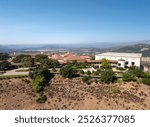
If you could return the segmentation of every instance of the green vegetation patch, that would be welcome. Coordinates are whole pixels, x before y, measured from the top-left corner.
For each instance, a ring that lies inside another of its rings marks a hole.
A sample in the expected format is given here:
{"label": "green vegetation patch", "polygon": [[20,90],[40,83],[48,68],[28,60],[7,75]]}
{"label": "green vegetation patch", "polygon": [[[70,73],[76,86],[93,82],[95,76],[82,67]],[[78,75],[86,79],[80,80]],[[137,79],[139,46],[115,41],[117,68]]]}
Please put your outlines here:
{"label": "green vegetation patch", "polygon": [[1,74],[0,79],[5,79],[18,78],[28,77],[28,75],[2,75]]}

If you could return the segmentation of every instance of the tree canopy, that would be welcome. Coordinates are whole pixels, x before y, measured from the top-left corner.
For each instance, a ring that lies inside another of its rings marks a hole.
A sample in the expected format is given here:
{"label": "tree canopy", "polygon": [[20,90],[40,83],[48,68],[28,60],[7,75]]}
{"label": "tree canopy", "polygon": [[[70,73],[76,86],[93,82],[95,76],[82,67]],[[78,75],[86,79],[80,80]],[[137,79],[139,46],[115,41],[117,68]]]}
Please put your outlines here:
{"label": "tree canopy", "polygon": [[76,72],[77,74],[77,72],[71,65],[68,65],[64,66],[64,67],[60,69],[60,73],[63,77],[68,78],[73,78],[77,76]]}
{"label": "tree canopy", "polygon": [[7,53],[0,53],[0,60],[7,60],[9,58],[9,54]]}
{"label": "tree canopy", "polygon": [[30,57],[24,57],[23,59],[22,57],[21,63],[22,63],[24,67],[29,67],[33,66],[34,63],[32,58]]}
{"label": "tree canopy", "polygon": [[13,59],[13,62],[16,63],[21,63],[23,61],[21,60],[26,58],[27,59],[31,59],[31,56],[29,55],[19,54],[21,55],[15,56],[17,57]]}
{"label": "tree canopy", "polygon": [[45,87],[46,86],[47,86],[50,80],[53,76],[48,69],[49,68],[43,67],[39,66],[41,67],[37,67],[31,72],[30,70],[29,76],[32,80],[32,87],[35,92],[40,96],[38,96],[39,98],[37,100],[38,103],[44,103],[47,99],[47,98],[44,94],[43,92]]}
{"label": "tree canopy", "polygon": [[10,68],[11,64],[7,61],[1,61],[0,64],[0,69],[1,71],[6,70],[8,70]]}
{"label": "tree canopy", "polygon": [[39,54],[40,55],[36,55],[35,60],[35,62],[40,62],[42,66],[49,67],[50,68],[54,68],[59,67],[60,64],[59,63],[57,60],[49,59],[47,55]]}
{"label": "tree canopy", "polygon": [[104,58],[104,59],[101,60],[101,68],[104,69],[111,69],[111,65],[109,60]]}

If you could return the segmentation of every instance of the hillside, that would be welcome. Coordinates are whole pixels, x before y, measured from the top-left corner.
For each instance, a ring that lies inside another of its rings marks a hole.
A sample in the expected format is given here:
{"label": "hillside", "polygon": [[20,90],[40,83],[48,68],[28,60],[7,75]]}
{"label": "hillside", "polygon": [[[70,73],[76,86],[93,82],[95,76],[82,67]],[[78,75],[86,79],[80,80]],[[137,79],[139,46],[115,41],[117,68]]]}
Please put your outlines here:
{"label": "hillside", "polygon": [[139,44],[131,45],[127,46],[119,47],[115,49],[113,49],[110,51],[116,52],[120,52],[135,53],[142,53],[144,57],[150,56],[150,44],[143,44],[145,43],[141,44],[143,43]]}
{"label": "hillside", "polygon": [[54,109],[52,110],[59,109],[74,109],[72,110],[79,109],[109,109],[113,110],[115,109],[119,110],[124,109],[122,110],[135,109],[150,109],[150,86],[149,86],[142,84],[138,84],[133,82],[122,84],[117,84],[119,83],[108,85],[96,84],[94,83],[90,85],[85,84],[81,80],[77,78],[73,79],[65,79],[59,76],[55,76],[52,80],[50,84],[50,85],[45,88],[45,95],[46,95],[48,99],[45,104],[40,104],[36,103],[36,99],[37,99],[36,95],[32,90],[29,78],[11,79],[7,80],[9,79],[0,80],[0,109]]}

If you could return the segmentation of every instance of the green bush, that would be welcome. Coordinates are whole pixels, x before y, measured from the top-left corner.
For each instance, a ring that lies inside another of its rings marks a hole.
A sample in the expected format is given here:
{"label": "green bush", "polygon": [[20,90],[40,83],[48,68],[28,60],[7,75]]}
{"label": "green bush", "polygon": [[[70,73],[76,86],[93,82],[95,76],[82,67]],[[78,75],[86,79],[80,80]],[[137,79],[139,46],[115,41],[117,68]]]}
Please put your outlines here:
{"label": "green bush", "polygon": [[80,74],[84,74],[84,71],[82,70],[80,70]]}
{"label": "green bush", "polygon": [[87,75],[91,75],[91,71],[90,73],[89,69],[86,73]]}
{"label": "green bush", "polygon": [[82,76],[82,81],[85,82],[91,79],[91,77],[89,76],[84,76],[83,78]]}
{"label": "green bush", "polygon": [[97,71],[94,71],[93,74],[94,75],[98,75],[101,74]]}
{"label": "green bush", "polygon": [[32,80],[32,86],[35,92],[39,93],[39,92],[43,91],[44,88],[48,83],[53,76],[48,69],[49,68],[41,67],[37,67],[37,69],[36,67],[34,71],[33,69],[33,71],[29,73],[29,76]]}
{"label": "green bush", "polygon": [[38,93],[42,91],[43,91],[44,87],[44,77],[39,75],[40,76],[38,76],[34,79],[33,79],[32,83],[32,87],[35,92]]}
{"label": "green bush", "polygon": [[47,99],[46,95],[43,94],[41,95],[40,96],[36,101],[38,103],[44,103],[48,100]]}
{"label": "green bush", "polygon": [[143,76],[141,83],[142,82],[143,84],[150,85],[150,72],[145,72],[144,74],[144,78]]}
{"label": "green bush", "polygon": [[95,79],[94,81],[97,85],[98,82],[99,81]]}
{"label": "green bush", "polygon": [[142,83],[150,86],[150,78],[142,78]]}
{"label": "green bush", "polygon": [[117,79],[116,75],[115,74],[112,70],[104,70],[106,71],[102,71],[101,74],[100,82],[103,83],[114,83]]}
{"label": "green bush", "polygon": [[128,73],[129,73],[135,76],[136,77],[144,77],[144,72],[137,67],[136,66],[132,66],[128,68]]}
{"label": "green bush", "polygon": [[64,67],[60,69],[60,75],[61,73],[62,77],[67,78],[73,78],[78,76],[77,73],[77,72],[74,68],[73,69],[71,65],[68,65],[64,66]]}
{"label": "green bush", "polygon": [[82,81],[89,85],[91,84],[91,77],[89,76],[84,76],[86,77],[82,77]]}
{"label": "green bush", "polygon": [[135,81],[135,76],[133,74],[126,72],[122,74],[122,80],[125,81],[129,82],[130,81]]}

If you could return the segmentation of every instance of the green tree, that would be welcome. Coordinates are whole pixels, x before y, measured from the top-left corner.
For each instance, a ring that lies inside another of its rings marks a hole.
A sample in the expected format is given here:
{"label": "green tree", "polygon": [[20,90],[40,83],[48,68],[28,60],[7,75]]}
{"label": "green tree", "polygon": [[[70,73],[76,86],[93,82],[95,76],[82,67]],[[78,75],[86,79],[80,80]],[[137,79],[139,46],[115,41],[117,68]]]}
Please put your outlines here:
{"label": "green tree", "polygon": [[32,87],[34,91],[38,94],[39,98],[38,97],[37,102],[42,103],[44,103],[47,99],[44,94],[43,91],[45,87],[46,86],[47,86],[50,80],[53,76],[48,69],[48,68],[40,66],[40,67],[35,68],[32,72],[30,70],[29,76],[32,80]]}
{"label": "green tree", "polygon": [[44,81],[45,83],[49,82],[49,81],[53,76],[48,69],[48,68],[40,66],[38,67],[37,67],[32,71],[30,71],[29,76],[31,79],[35,79],[36,77],[40,75],[40,76],[44,77]]}
{"label": "green tree", "polygon": [[35,58],[35,62],[40,62],[42,66],[44,66],[50,68],[56,68],[60,66],[60,64],[57,60],[49,59],[47,55],[45,55],[39,54],[41,55],[37,55]]}
{"label": "green tree", "polygon": [[35,62],[41,62],[45,59],[48,59],[48,56],[47,55],[39,54],[40,55],[36,55],[35,58]]}
{"label": "green tree", "polygon": [[11,66],[11,64],[9,62],[5,61],[1,61],[0,64],[0,70],[8,70]]}
{"label": "green tree", "polygon": [[104,58],[101,60],[101,68],[106,70],[107,69],[111,69],[111,65],[109,60]]}
{"label": "green tree", "polygon": [[60,69],[60,73],[63,77],[68,78],[73,78],[77,76],[77,72],[71,65],[68,65],[64,66],[64,67]]}
{"label": "green tree", "polygon": [[0,61],[3,60],[7,60],[9,58],[9,54],[7,53],[0,53]]}
{"label": "green tree", "polygon": [[112,70],[104,70],[106,71],[102,71],[101,74],[101,78],[100,79],[101,83],[114,83],[117,79],[116,75],[115,74]]}
{"label": "green tree", "polygon": [[60,64],[57,60],[49,59],[49,67],[52,68],[56,68],[60,66]]}
{"label": "green tree", "polygon": [[21,55],[15,56],[17,57],[13,59],[13,62],[16,63],[21,63],[22,59],[27,58],[31,58],[31,56],[29,55],[19,54]]}
{"label": "green tree", "polygon": [[36,76],[34,80],[33,78],[32,85],[32,87],[35,92],[38,93],[43,91],[45,85],[44,82],[44,77],[39,75],[40,76]]}
{"label": "green tree", "polygon": [[23,65],[23,67],[32,67],[33,65],[33,59],[30,57],[25,57],[23,58],[22,58],[21,62]]}

